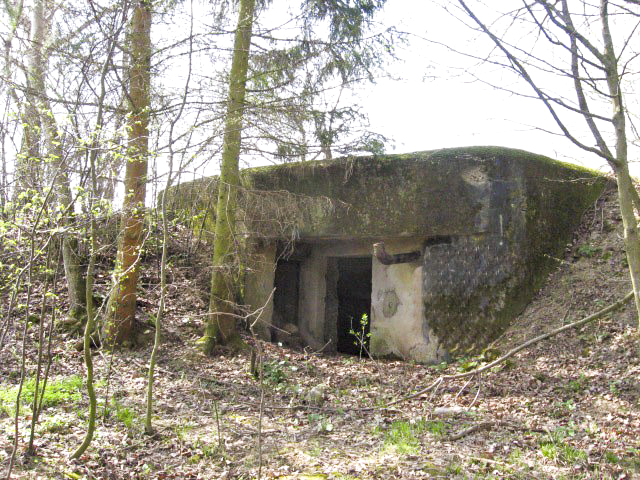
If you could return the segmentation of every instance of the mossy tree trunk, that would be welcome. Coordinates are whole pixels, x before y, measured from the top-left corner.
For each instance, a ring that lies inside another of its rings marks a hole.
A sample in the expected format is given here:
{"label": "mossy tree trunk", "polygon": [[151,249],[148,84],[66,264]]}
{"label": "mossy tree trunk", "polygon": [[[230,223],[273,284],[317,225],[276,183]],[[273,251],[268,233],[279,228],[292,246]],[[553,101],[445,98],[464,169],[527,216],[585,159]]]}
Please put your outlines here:
{"label": "mossy tree trunk", "polygon": [[150,101],[151,21],[151,0],[138,0],[135,4],[130,26],[130,55],[129,88],[128,153],[125,174],[125,195],[123,203],[122,226],[121,236],[119,240],[114,276],[114,284],[107,306],[105,332],[105,339],[108,345],[133,343],[135,338],[134,326],[136,307],[139,259],[142,247],[145,211],[145,200],[148,162],[148,134]]}
{"label": "mossy tree trunk", "polygon": [[226,116],[217,207],[209,314],[202,347],[206,353],[210,353],[216,344],[233,344],[239,341],[234,312],[234,294],[235,290],[234,273],[237,261],[237,247],[235,242],[237,195],[237,188],[239,184],[239,158],[241,146],[242,130],[250,47],[255,7],[255,0],[240,0],[238,23],[235,35],[233,56],[229,84],[229,93]]}

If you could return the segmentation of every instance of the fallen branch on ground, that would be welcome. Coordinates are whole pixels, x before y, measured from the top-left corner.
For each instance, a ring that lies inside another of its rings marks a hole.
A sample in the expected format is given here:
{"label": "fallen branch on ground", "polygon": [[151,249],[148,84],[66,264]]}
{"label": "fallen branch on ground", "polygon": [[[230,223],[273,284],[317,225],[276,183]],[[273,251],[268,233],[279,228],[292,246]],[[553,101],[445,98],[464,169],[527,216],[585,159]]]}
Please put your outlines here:
{"label": "fallen branch on ground", "polygon": [[[626,296],[614,303],[578,321],[565,325],[545,334],[536,337],[516,347],[497,359],[490,363],[472,371],[453,375],[445,375],[441,376],[428,386],[415,393],[391,402],[379,408],[383,409],[418,397],[432,390],[444,381],[460,379],[477,375],[498,365],[514,355],[534,344],[568,330],[576,328],[601,318],[608,313],[616,310],[621,307],[633,298],[633,290],[626,295]],[[371,410],[378,408],[370,407]]]}

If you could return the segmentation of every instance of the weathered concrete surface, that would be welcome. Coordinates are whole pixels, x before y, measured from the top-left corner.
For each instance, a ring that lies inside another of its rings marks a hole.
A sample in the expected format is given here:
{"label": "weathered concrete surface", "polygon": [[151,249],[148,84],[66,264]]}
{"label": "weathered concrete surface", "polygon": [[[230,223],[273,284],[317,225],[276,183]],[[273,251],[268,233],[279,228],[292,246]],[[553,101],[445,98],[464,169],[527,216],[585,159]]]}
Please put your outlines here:
{"label": "weathered concrete surface", "polygon": [[[417,262],[385,266],[372,258],[371,327],[371,351],[378,355],[391,355],[423,362],[439,361],[451,353],[478,349],[497,336],[526,305],[563,249],[584,210],[597,198],[607,180],[591,171],[518,150],[489,147],[475,147],[400,155],[341,159],[247,170],[243,172],[242,217],[241,233],[248,238],[262,239],[262,258],[273,258],[274,243],[293,238],[297,249],[305,252],[300,259],[298,325],[305,341],[318,348],[336,339],[336,257],[371,255],[371,244],[383,240],[391,253],[401,253],[417,249],[424,254]],[[206,229],[213,221],[215,182],[205,180],[176,188],[171,195],[179,211],[190,208],[200,215],[195,225]],[[260,267],[247,277],[244,299],[256,309],[266,302],[276,263],[275,257],[271,269]],[[269,323],[267,307],[262,318]]]}
{"label": "weathered concrete surface", "polygon": [[275,272],[274,267],[276,260],[276,249],[274,244],[265,244],[259,247],[253,249],[257,252],[252,256],[251,269],[247,272],[244,291],[244,302],[248,305],[252,306],[252,313],[254,313],[250,320],[253,324],[254,332],[262,338],[270,338],[270,332],[269,325],[273,316],[273,308],[272,293],[274,286],[274,276]]}
{"label": "weathered concrete surface", "polygon": [[[392,356],[422,362],[432,362],[446,359],[447,353],[433,333],[425,317],[423,282],[424,267],[421,261],[390,265],[384,265],[373,257],[371,313],[371,353],[377,356]],[[387,251],[392,254],[422,249],[424,242],[415,239],[389,240],[386,245]]]}

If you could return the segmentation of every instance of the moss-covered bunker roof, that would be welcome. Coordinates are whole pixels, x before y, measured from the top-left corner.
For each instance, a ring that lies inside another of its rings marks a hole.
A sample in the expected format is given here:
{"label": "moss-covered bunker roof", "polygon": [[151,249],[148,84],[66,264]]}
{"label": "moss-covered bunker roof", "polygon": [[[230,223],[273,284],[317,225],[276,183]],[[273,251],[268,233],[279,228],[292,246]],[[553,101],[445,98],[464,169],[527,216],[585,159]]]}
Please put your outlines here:
{"label": "moss-covered bunker roof", "polygon": [[[511,190],[522,184],[522,194],[527,195],[527,185],[539,182],[599,177],[599,173],[582,167],[556,161],[547,157],[520,150],[497,147],[465,147],[412,153],[377,156],[349,157],[326,161],[285,164],[244,170],[242,176],[246,188],[262,191],[286,191],[301,197],[325,198],[334,203],[330,209],[318,208],[313,212],[307,212],[306,219],[298,228],[301,237],[332,237],[336,238],[437,235],[467,235],[485,233],[490,224],[479,219],[486,211],[491,191],[500,185],[509,184]],[[566,183],[567,190],[577,188]]]}
{"label": "moss-covered bunker roof", "polygon": [[[374,238],[408,236],[471,235],[487,233],[498,224],[490,218],[498,218],[513,195],[531,199],[525,207],[533,211],[542,200],[545,208],[565,208],[563,197],[583,210],[581,198],[590,198],[594,180],[605,182],[598,172],[521,150],[498,147],[485,146],[446,149],[393,155],[348,157],[327,161],[302,162],[246,169],[241,172],[242,187],[239,198],[240,216],[247,234],[269,238],[290,237],[292,228],[299,238]],[[205,228],[212,229],[217,195],[216,178],[209,178],[172,188],[171,196],[175,210],[197,209],[206,217]]]}

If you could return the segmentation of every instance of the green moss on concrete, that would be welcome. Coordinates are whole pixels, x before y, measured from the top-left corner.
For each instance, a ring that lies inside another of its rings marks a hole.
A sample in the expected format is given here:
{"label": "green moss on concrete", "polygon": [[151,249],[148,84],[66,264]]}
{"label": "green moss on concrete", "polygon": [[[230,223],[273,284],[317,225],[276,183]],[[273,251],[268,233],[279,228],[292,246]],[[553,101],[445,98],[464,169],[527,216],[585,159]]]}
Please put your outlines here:
{"label": "green moss on concrete", "polygon": [[380,335],[373,332],[370,338],[370,352],[389,352],[390,350],[384,338]]}
{"label": "green moss on concrete", "polygon": [[[595,201],[607,182],[606,178],[591,170],[520,150],[497,147],[468,147],[386,156],[351,157],[329,161],[287,164],[244,170],[242,174],[241,206],[244,232],[253,237],[290,238],[294,230],[301,239],[323,240],[330,239],[449,236],[467,241],[467,250],[459,255],[472,259],[475,247],[487,249],[486,258],[493,258],[491,265],[481,259],[474,265],[458,265],[471,278],[480,269],[484,277],[468,288],[448,287],[431,299],[424,292],[428,326],[447,347],[462,351],[483,346],[506,328],[510,321],[521,312],[557,261],[584,211]],[[206,179],[172,189],[172,208],[191,212],[185,217],[205,229],[213,229],[216,183]],[[481,171],[478,181],[466,181],[462,172]],[[372,338],[372,343],[385,340]]]}
{"label": "green moss on concrete", "polygon": [[[241,182],[252,201],[239,202],[250,210],[260,192],[264,192],[265,204],[269,204],[269,192],[286,191],[294,195],[286,201],[292,205],[298,203],[298,213],[292,208],[285,212],[278,211],[283,202],[277,200],[265,208],[255,208],[257,218],[245,216],[253,224],[244,226],[250,234],[277,237],[275,224],[290,223],[300,237],[320,237],[333,238],[440,235],[470,235],[484,233],[478,229],[477,217],[483,205],[460,177],[460,171],[480,164],[485,169],[490,180],[501,179],[515,165],[529,178],[543,178],[552,172],[575,177],[578,172],[592,178],[597,172],[520,150],[497,147],[466,147],[384,156],[349,157],[330,161],[294,163],[243,170]],[[216,181],[211,179],[202,179],[172,188],[170,210],[181,213],[184,220],[199,230],[211,231],[215,222]],[[268,218],[273,218],[272,225],[268,225]]]}
{"label": "green moss on concrete", "polygon": [[[506,157],[499,157],[492,165],[494,178],[512,179],[503,196],[504,205],[495,211],[505,215],[504,232],[493,227],[491,236],[465,240],[469,245],[456,252],[454,247],[448,255],[453,259],[460,256],[472,258],[471,245],[485,245],[487,252],[482,260],[469,260],[469,265],[459,265],[452,259],[448,267],[458,270],[468,269],[469,275],[483,275],[483,281],[463,290],[444,285],[441,294],[433,298],[425,297],[425,308],[430,326],[446,347],[460,353],[481,348],[498,336],[525,307],[544,282],[550,270],[558,265],[563,256],[565,247],[579,223],[584,212],[599,196],[608,182],[606,178],[587,169],[567,165],[534,155],[519,155],[509,159],[510,174],[498,173]],[[480,149],[479,155],[494,154],[490,149]],[[506,247],[501,251],[499,238],[504,240]],[[498,257],[501,263],[491,264]],[[502,237],[495,237],[502,232]],[[427,263],[425,269],[431,268]]]}

